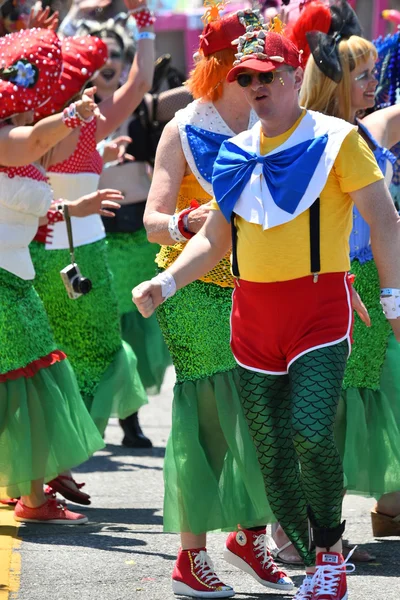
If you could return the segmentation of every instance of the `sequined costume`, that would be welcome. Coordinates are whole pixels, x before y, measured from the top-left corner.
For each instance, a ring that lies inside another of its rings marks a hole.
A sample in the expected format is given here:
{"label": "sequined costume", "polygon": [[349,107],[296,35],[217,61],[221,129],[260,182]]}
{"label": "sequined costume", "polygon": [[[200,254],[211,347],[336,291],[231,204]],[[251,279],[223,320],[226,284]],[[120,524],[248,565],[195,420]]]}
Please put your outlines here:
{"label": "sequined costume", "polygon": [[[203,533],[209,531],[235,529],[238,523],[245,527],[270,522],[273,518],[266,501],[263,483],[254,448],[240,404],[238,389],[239,380],[235,362],[229,347],[229,320],[233,282],[228,255],[208,275],[181,290],[158,309],[158,318],[176,370],[177,381],[174,390],[172,429],[167,446],[164,471],[165,487],[164,512],[164,531]],[[212,190],[211,184],[212,158],[216,157],[221,141],[234,135],[210,102],[195,101],[176,115],[184,154],[193,173],[183,179],[178,198],[176,211],[187,208],[194,197],[201,204],[210,201]],[[163,246],[156,260],[160,269],[165,269],[172,263],[183,249],[183,245]],[[207,145],[207,161],[201,150]]]}
{"label": "sequined costume", "polygon": [[156,273],[155,257],[160,247],[148,242],[145,230],[143,226],[136,231],[128,233],[107,233],[107,252],[118,302],[118,308],[121,320],[121,327],[123,340],[131,346],[137,357],[137,368],[143,385],[148,393],[159,393],[167,368],[171,363],[171,359],[155,315],[148,319],[144,319],[137,310],[131,299],[131,289],[145,279],[151,279]]}
{"label": "sequined costume", "polygon": [[31,494],[31,481],[42,479],[49,481],[66,470],[82,464],[96,451],[102,448],[104,444],[85,407],[71,366],[55,340],[43,305],[33,286],[34,270],[28,247],[37,230],[39,216],[45,216],[54,197],[44,172],[34,165],[28,167],[0,169],[0,196],[1,200],[0,221],[0,497],[17,497]]}
{"label": "sequined costume", "polygon": [[[384,315],[380,303],[380,284],[370,245],[370,228],[355,207],[353,213],[353,230],[350,238],[351,270],[356,276],[354,285],[369,311],[372,325],[368,329],[356,315],[353,334],[353,350],[346,369],[341,403],[336,430],[336,437],[342,455],[347,489],[351,492],[379,497],[383,494],[399,490],[400,477],[400,380],[399,376],[400,348]],[[359,122],[360,131],[372,144],[377,162],[389,183],[396,158],[386,148],[382,148],[363,125]]]}
{"label": "sequined costume", "polygon": [[[128,134],[132,141],[127,148],[127,152],[136,158],[134,162],[108,166],[103,170],[100,187],[117,187],[127,193],[121,208],[117,213],[115,219],[103,219],[107,234],[107,245],[110,268],[113,275],[121,321],[123,339],[131,345],[138,359],[138,369],[142,382],[148,393],[159,393],[163,381],[166,369],[171,363],[171,359],[155,315],[146,320],[141,316],[131,298],[131,289],[142,281],[154,277],[156,270],[155,259],[160,247],[148,241],[146,232],[143,225],[143,216],[150,184],[150,171],[153,166],[158,139],[165,124],[172,119],[176,111],[188,104],[190,96],[188,91],[182,87],[153,96],[149,107],[149,97],[145,98],[130,118],[109,139]],[[129,203],[132,194],[137,202]]]}
{"label": "sequined costume", "polygon": [[[55,223],[39,230],[36,241],[31,244],[31,251],[37,274],[37,290],[45,305],[57,342],[68,354],[76,373],[81,392],[89,411],[99,430],[102,434],[113,411],[122,419],[134,413],[148,401],[137,371],[137,359],[129,345],[122,343],[117,302],[108,265],[104,230],[101,219],[97,214],[79,219],[72,218],[76,261],[84,275],[92,280],[93,288],[89,294],[72,301],[67,295],[59,273],[70,261],[65,223]],[[65,161],[48,169],[49,180],[57,197],[72,200],[96,190],[102,167],[102,160],[96,149],[96,120],[81,128],[79,142],[73,154]]]}

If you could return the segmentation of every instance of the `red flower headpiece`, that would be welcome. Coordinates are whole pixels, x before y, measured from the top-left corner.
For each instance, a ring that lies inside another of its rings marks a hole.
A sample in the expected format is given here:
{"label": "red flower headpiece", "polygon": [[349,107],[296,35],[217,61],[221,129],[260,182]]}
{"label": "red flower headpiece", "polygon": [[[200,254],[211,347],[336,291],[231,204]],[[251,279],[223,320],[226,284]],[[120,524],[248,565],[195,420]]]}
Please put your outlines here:
{"label": "red flower headpiece", "polygon": [[73,37],[65,38],[62,42],[63,67],[61,75],[57,83],[50,100],[35,112],[35,120],[39,120],[50,115],[61,111],[66,104],[83,89],[86,84],[105,63],[107,61],[108,53],[107,45],[100,39],[89,35],[82,37]]}
{"label": "red flower headpiece", "polygon": [[27,29],[0,38],[0,119],[4,119],[16,114],[35,109],[47,101],[53,92],[54,87],[60,76],[62,65],[61,43],[57,35],[53,31],[42,29]]}

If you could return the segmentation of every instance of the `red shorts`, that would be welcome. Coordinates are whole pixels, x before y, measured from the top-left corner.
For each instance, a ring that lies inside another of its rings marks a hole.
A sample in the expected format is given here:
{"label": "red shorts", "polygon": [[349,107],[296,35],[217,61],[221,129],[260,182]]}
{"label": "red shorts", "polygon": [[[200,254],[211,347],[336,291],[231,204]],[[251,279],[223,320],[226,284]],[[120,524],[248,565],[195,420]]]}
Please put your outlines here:
{"label": "red shorts", "polygon": [[350,350],[350,340],[353,316],[351,302],[351,284],[347,281],[347,273],[330,273],[320,275],[315,284],[311,275],[303,278],[278,283],[257,283],[240,280],[236,284],[233,294],[231,321],[231,348],[237,363],[249,370],[279,375],[288,373],[290,365],[301,356],[313,350],[348,340]]}

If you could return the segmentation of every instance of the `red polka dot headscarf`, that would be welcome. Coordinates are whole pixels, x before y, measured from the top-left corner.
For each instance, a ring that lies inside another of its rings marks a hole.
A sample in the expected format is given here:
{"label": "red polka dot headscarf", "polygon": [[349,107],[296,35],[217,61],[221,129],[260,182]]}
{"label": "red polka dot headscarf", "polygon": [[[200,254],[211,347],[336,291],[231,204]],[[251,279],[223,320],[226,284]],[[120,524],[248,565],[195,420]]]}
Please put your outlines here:
{"label": "red polka dot headscarf", "polygon": [[53,92],[56,83],[59,79],[62,67],[62,60],[61,43],[57,35],[53,31],[42,29],[27,29],[0,38],[0,120],[4,119],[23,112],[36,109],[47,101]]}
{"label": "red polka dot headscarf", "polygon": [[108,51],[106,43],[98,38],[89,35],[82,37],[77,36],[65,38],[62,43],[63,68],[59,80],[54,88],[50,101],[35,111],[35,120],[39,120],[47,116],[60,112],[68,103],[75,96],[81,91],[89,80],[93,78],[98,70],[100,70],[107,60],[108,56]]}

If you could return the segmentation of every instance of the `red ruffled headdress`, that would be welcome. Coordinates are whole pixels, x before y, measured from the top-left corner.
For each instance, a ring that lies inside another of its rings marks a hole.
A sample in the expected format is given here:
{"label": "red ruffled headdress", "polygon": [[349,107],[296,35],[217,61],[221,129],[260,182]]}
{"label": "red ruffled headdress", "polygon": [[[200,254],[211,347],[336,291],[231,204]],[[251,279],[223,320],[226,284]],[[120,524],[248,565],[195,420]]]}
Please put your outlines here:
{"label": "red ruffled headdress", "polygon": [[316,0],[305,4],[297,20],[290,29],[286,30],[286,35],[299,49],[303,51],[303,67],[305,67],[311,52],[307,39],[306,34],[311,31],[319,31],[327,34],[330,30],[332,19],[332,15],[329,6],[320,1]]}
{"label": "red ruffled headdress", "polygon": [[0,40],[0,119],[4,119],[16,114],[35,109],[44,104],[50,97],[60,76],[62,65],[61,43],[58,37],[54,32],[43,29],[28,29],[4,36]]}
{"label": "red ruffled headdress", "polygon": [[47,116],[60,112],[67,103],[75,96],[80,93],[89,80],[93,78],[96,72],[101,69],[107,60],[108,54],[107,45],[101,39],[91,36],[86,36],[82,37],[73,37],[65,38],[62,43],[63,69],[50,100],[46,104],[35,111],[35,120],[39,120]]}

